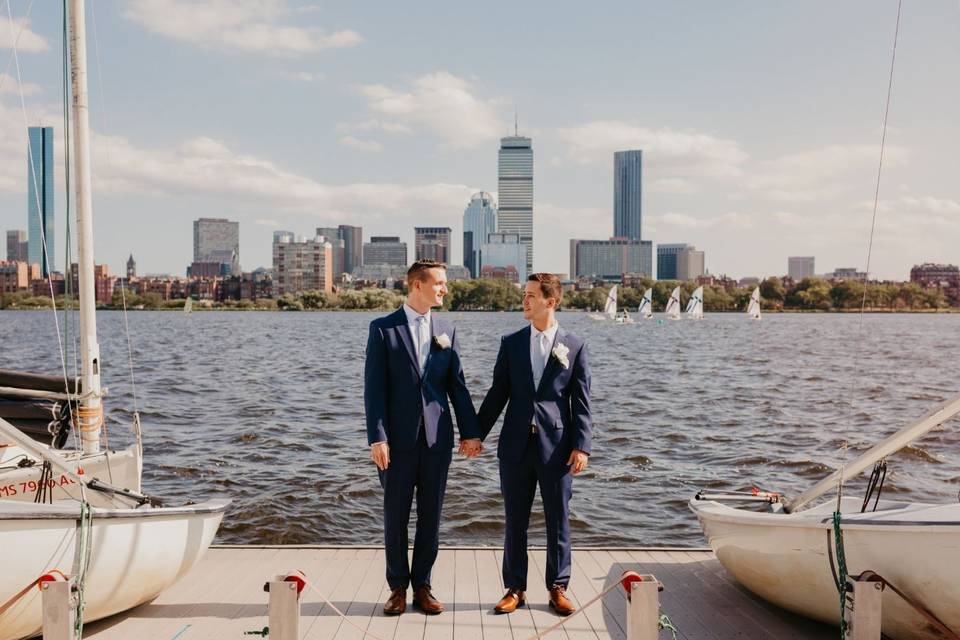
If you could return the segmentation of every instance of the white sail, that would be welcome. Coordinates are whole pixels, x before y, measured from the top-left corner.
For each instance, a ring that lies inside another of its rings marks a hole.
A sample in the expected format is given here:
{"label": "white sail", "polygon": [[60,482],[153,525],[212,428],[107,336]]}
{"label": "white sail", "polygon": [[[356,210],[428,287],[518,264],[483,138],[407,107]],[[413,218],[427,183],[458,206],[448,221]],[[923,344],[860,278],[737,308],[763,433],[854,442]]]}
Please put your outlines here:
{"label": "white sail", "polygon": [[693,293],[688,303],[686,310],[687,316],[692,319],[703,319],[703,287],[699,286]]}
{"label": "white sail", "polygon": [[680,288],[678,285],[673,291],[667,303],[665,314],[668,319],[679,319],[681,306],[680,299]]}
{"label": "white sail", "polygon": [[641,301],[637,311],[638,315],[644,318],[648,318],[652,317],[652,288],[647,288]]}
{"label": "white sail", "polygon": [[183,311],[186,315],[192,313],[193,301],[192,297],[188,297],[185,302]]}
{"label": "white sail", "polygon": [[611,320],[616,317],[617,309],[617,285],[613,285],[607,295],[604,311],[604,314]]}
{"label": "white sail", "polygon": [[761,319],[760,297],[759,287],[755,287],[751,295],[747,310],[747,314],[750,319],[759,320]]}

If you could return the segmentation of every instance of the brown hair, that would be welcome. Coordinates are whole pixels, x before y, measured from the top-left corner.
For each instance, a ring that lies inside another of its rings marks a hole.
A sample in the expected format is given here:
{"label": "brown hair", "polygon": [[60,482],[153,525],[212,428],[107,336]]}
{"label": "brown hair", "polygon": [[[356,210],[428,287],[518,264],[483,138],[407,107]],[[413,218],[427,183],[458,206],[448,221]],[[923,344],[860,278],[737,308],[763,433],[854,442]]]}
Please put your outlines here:
{"label": "brown hair", "polygon": [[435,268],[446,269],[446,264],[432,260],[421,259],[414,262],[408,269],[407,274],[408,283],[415,281],[421,281],[425,279],[427,270]]}
{"label": "brown hair", "polygon": [[563,291],[561,283],[556,274],[541,272],[531,274],[528,278],[528,282],[535,282],[539,283],[540,288],[542,295],[546,298],[556,298],[558,308],[562,300]]}

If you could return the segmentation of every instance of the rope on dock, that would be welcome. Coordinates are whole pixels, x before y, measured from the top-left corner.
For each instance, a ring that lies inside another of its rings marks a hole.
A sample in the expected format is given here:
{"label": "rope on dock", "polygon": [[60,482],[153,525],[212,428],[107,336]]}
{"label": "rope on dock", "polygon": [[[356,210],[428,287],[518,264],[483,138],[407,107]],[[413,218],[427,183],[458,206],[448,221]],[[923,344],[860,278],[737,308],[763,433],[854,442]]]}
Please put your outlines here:
{"label": "rope on dock", "polygon": [[302,578],[305,584],[311,588],[314,592],[340,616],[342,620],[346,622],[361,632],[364,637],[372,638],[375,640],[385,640],[385,639],[361,627],[351,620],[335,605],[330,601],[322,591],[317,588],[304,574]]}

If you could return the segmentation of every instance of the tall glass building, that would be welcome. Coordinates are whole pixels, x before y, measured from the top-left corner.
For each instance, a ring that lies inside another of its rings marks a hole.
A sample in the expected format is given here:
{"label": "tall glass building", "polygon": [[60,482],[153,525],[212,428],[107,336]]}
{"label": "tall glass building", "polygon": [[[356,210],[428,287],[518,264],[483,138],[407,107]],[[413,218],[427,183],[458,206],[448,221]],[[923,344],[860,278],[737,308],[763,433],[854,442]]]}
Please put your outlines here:
{"label": "tall glass building", "polygon": [[28,263],[39,264],[44,278],[48,277],[49,271],[56,269],[54,224],[54,176],[53,127],[28,127]]}
{"label": "tall glass building", "polygon": [[481,248],[488,240],[490,234],[497,232],[497,210],[492,195],[486,192],[478,192],[472,196],[469,204],[465,210],[463,219],[464,237],[463,253],[464,259],[464,266],[470,271],[471,277],[475,278],[479,277],[481,265],[479,261]]}
{"label": "tall glass building", "polygon": [[679,276],[679,262],[678,257],[681,252],[687,249],[695,248],[685,243],[676,243],[672,244],[660,244],[657,248],[657,280],[676,280]]}
{"label": "tall glass building", "polygon": [[526,245],[526,273],[533,273],[533,151],[531,138],[516,136],[502,137],[499,152],[498,185],[499,208],[498,213],[498,232],[519,234],[521,243]]}
{"label": "tall glass building", "polygon": [[615,152],[614,157],[614,236],[636,240],[641,240],[642,207],[641,202],[642,188],[642,150],[628,150]]}

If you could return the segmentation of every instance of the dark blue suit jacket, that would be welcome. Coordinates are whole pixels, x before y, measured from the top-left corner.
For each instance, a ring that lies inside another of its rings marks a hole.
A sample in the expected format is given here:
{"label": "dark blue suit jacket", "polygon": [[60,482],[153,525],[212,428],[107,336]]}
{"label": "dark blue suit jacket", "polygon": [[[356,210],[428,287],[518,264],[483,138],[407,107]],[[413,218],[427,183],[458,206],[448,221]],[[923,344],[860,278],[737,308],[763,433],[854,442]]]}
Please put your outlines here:
{"label": "dark blue suit jacket", "polygon": [[518,331],[503,337],[494,370],[492,385],[485,398],[478,413],[482,439],[486,438],[506,405],[506,413],[498,444],[498,458],[513,462],[521,462],[528,443],[532,423],[537,426],[542,463],[552,465],[565,465],[573,448],[590,454],[592,423],[590,400],[590,372],[585,344],[579,337],[558,327],[553,349],[562,344],[569,348],[567,368],[551,353],[538,387],[534,388],[530,351],[530,325]]}
{"label": "dark blue suit jacket", "polygon": [[[417,445],[420,419],[423,415],[427,443],[432,451],[448,451],[454,447],[453,428],[448,395],[455,411],[461,439],[479,438],[479,432],[475,410],[465,383],[455,329],[449,322],[431,312],[431,345],[424,372],[421,376],[405,312],[401,309],[371,322],[366,350],[364,396],[368,444],[386,440],[391,448],[400,451],[413,450]],[[450,348],[441,348],[436,338],[444,334],[452,341]]]}

